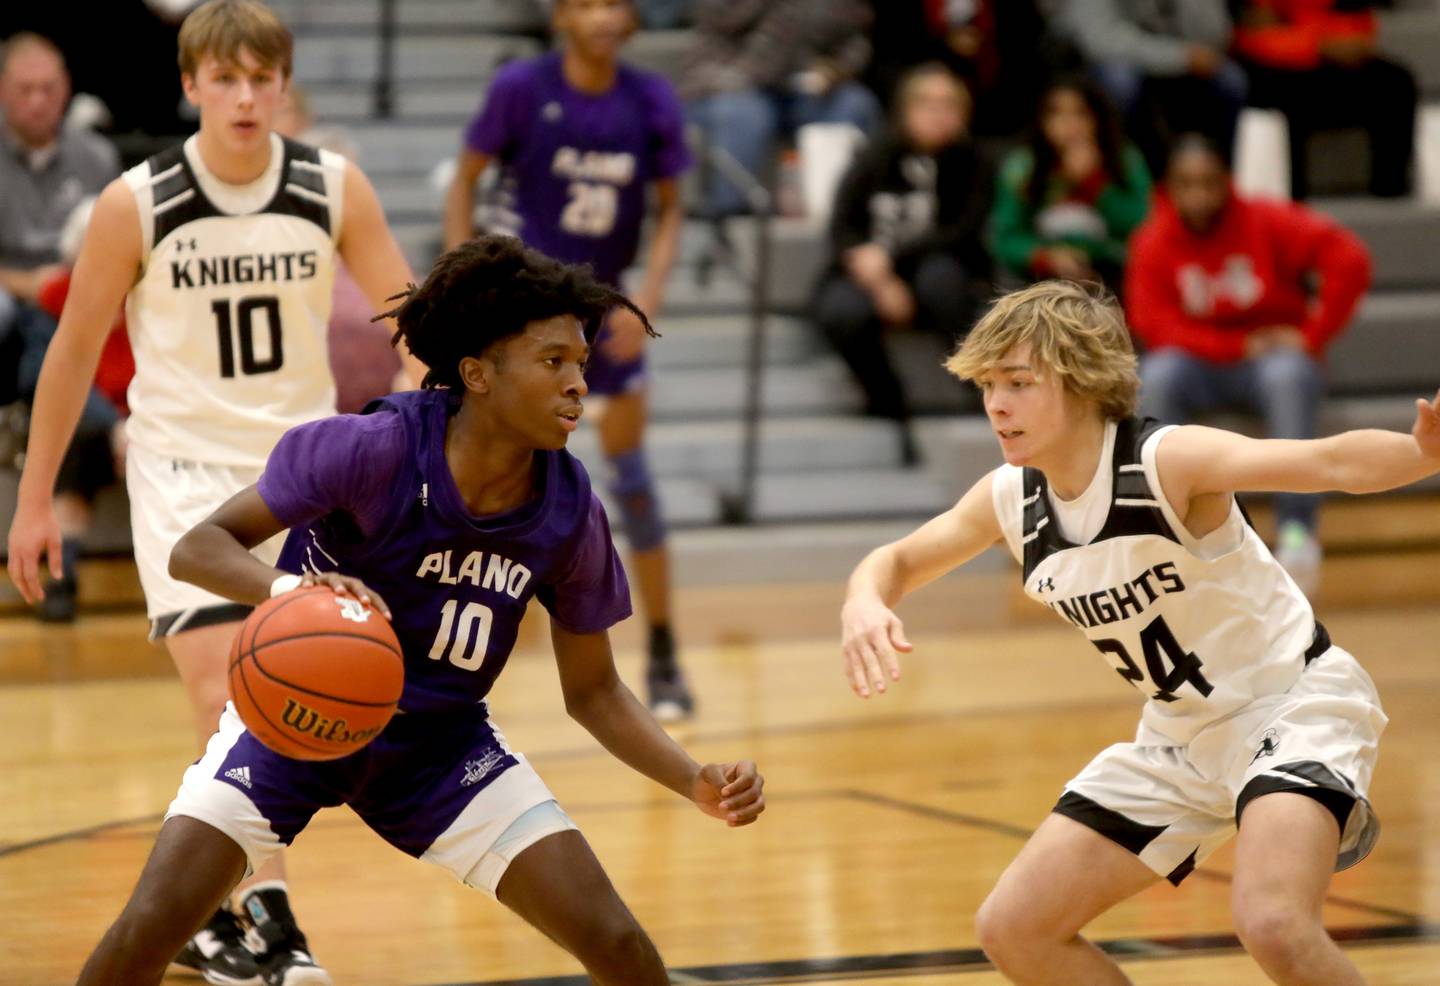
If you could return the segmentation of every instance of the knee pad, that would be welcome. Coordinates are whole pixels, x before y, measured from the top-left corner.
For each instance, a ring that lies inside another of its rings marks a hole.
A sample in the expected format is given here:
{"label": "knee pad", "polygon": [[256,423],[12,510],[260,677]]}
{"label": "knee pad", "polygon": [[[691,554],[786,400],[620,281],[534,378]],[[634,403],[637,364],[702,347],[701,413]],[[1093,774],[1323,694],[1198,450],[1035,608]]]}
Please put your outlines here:
{"label": "knee pad", "polygon": [[643,449],[635,449],[610,458],[609,489],[621,512],[625,531],[633,551],[646,551],[660,546],[665,538],[665,526]]}

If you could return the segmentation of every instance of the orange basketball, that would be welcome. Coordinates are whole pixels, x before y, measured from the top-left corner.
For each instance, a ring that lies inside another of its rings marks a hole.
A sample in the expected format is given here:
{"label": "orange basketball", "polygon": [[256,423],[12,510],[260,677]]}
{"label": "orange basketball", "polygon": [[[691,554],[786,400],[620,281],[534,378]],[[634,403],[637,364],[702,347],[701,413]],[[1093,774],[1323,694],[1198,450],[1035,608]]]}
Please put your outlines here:
{"label": "orange basketball", "polygon": [[385,727],[395,710],[403,688],[403,656],[392,626],[376,611],[349,596],[338,595],[328,586],[311,586],[285,593],[258,606],[243,624],[232,647],[229,666],[229,693],[246,728],[268,748],[293,759],[319,761],[337,759],[361,749]]}

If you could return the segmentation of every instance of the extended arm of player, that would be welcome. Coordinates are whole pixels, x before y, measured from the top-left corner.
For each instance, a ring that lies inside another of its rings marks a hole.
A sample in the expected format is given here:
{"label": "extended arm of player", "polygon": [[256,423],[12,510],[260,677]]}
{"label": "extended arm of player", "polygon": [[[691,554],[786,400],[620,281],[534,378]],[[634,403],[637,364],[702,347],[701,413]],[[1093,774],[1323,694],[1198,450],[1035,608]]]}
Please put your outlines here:
{"label": "extended arm of player", "polygon": [[850,579],[842,614],[842,649],[845,659],[847,676],[855,693],[863,698],[886,690],[886,671],[892,680],[900,679],[899,653],[912,651],[901,622],[892,609],[902,597],[973,558],[1000,539],[1002,532],[991,500],[994,475],[992,471],[975,484],[953,508],[898,541],[875,549],[857,566]]}
{"label": "extended arm of player", "polygon": [[456,172],[446,194],[443,213],[443,240],[445,249],[450,250],[473,237],[474,191],[476,183],[491,161],[491,156],[467,148],[463,147],[457,160]]}
{"label": "extended arm of player", "polygon": [[665,287],[678,254],[684,219],[684,212],[677,180],[672,178],[653,182],[659,213],[655,230],[650,241],[643,283],[636,296],[636,303],[652,321],[658,317],[663,302]]}
{"label": "extended arm of player", "polygon": [[[338,249],[346,265],[377,312],[390,310],[396,303],[389,300],[403,290],[413,277],[409,264],[389,227],[372,184],[357,166],[347,162],[343,196],[343,227]],[[397,347],[403,361],[405,376],[412,387],[418,388],[428,370],[402,345]],[[386,325],[393,332],[395,328],[393,321],[387,320]]]}
{"label": "extended arm of player", "polygon": [[1173,505],[1185,505],[1198,496],[1248,491],[1301,493],[1335,491],[1363,494],[1396,488],[1440,472],[1440,393],[1434,400],[1416,399],[1416,419],[1410,434],[1381,430],[1358,430],[1310,441],[1254,439],[1222,430],[1197,426],[1180,427],[1162,440],[1157,451],[1157,465],[1166,496]]}
{"label": "extended arm of player", "polygon": [[[238,602],[257,605],[269,598],[273,582],[285,573],[259,560],[248,550],[286,529],[252,485],[234,495],[204,520],[181,537],[172,550],[168,568],[171,576]],[[302,584],[327,584],[338,593],[352,595],[363,603],[370,604],[389,620],[391,613],[384,600],[358,580],[331,571],[317,575],[306,573]]]}
{"label": "extended arm of player", "polygon": [[47,555],[52,576],[61,577],[61,540],[52,500],[56,477],[91,385],[103,346],[123,299],[137,276],[142,248],[139,218],[133,195],[120,178],[101,192],[75,266],[70,292],[56,332],[48,347],[34,398],[25,465],[19,487],[17,506],[9,536],[9,573],[22,594],[31,603],[43,597],[39,566],[41,552]]}
{"label": "extended arm of player", "polygon": [[617,758],[645,776],[695,802],[701,810],[735,827],[751,823],[764,810],[763,782],[752,761],[699,765],[663,730],[616,673],[606,632],[579,634],[569,632],[552,620],[551,631],[567,712]]}

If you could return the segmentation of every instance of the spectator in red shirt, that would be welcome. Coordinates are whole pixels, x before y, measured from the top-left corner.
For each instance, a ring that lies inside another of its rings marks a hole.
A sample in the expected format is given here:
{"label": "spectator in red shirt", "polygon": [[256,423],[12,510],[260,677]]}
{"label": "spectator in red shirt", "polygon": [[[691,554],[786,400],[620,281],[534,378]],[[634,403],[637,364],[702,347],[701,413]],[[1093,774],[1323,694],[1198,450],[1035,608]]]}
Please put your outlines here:
{"label": "spectator in red shirt", "polygon": [[[1295,203],[1245,199],[1235,195],[1224,159],[1214,145],[1204,138],[1189,134],[1178,142],[1151,216],[1132,238],[1125,294],[1128,321],[1147,349],[1140,366],[1142,413],[1179,424],[1215,407],[1240,407],[1263,417],[1269,437],[1300,439],[1314,438],[1318,408],[1324,392],[1322,359],[1328,343],[1344,328],[1371,280],[1369,250],[1356,235],[1314,211]],[[1303,587],[1314,589],[1320,549],[1314,535],[1317,500],[1315,496],[1286,494],[1276,497],[1279,530],[1277,557]],[[1318,277],[1318,291],[1312,296],[1306,285],[1312,275]]]}
{"label": "spectator in red shirt", "polygon": [[1391,197],[1405,195],[1409,187],[1407,173],[1412,153],[1417,91],[1413,75],[1406,67],[1376,55],[1377,24],[1369,0],[1249,0],[1243,9],[1235,35],[1235,48],[1246,62],[1251,81],[1250,104],[1282,110],[1289,121],[1292,194],[1299,201],[1308,193],[1306,143],[1313,132],[1351,126],[1364,128],[1369,135],[1371,166],[1369,184],[1371,194]]}

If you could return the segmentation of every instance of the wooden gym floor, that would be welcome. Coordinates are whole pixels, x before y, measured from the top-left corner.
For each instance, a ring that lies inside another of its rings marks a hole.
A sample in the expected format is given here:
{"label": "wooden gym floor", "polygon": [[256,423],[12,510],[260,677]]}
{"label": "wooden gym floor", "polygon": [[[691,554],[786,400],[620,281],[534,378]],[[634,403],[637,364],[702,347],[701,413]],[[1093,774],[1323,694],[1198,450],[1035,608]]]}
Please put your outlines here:
{"label": "wooden gym floor", "polygon": [[[917,650],[898,689],[866,704],[852,697],[840,676],[835,632],[840,583],[682,590],[677,625],[702,710],[676,734],[701,759],[755,758],[766,775],[769,810],[755,827],[731,832],[622,766],[565,717],[539,621],[533,620],[491,703],[513,746],[526,752],[591,841],[619,890],[660,947],[678,983],[836,983],[980,986],[1003,982],[977,951],[971,917],[986,891],[1070,777],[1102,746],[1132,734],[1138,702],[1078,634],[1022,598],[1009,575],[952,576],[903,608]],[[132,886],[193,747],[183,698],[163,651],[145,643],[143,617],[126,608],[55,629],[16,614],[0,620],[0,983],[37,986],[69,982]],[[1373,984],[1440,984],[1440,667],[1436,551],[1431,546],[1327,562],[1327,601],[1319,609],[1334,638],[1361,658],[1381,688],[1391,720],[1372,794],[1385,830],[1372,858],[1336,879],[1325,918]],[[575,962],[495,903],[381,843],[345,808],[319,814],[289,855],[292,893],[315,952],[343,986],[581,982]],[[1181,889],[1159,886],[1097,921],[1090,930],[1143,986],[1265,982],[1231,935],[1227,899],[1232,856],[1217,853]],[[632,681],[641,663],[637,631],[627,625],[614,634],[622,672]]]}

